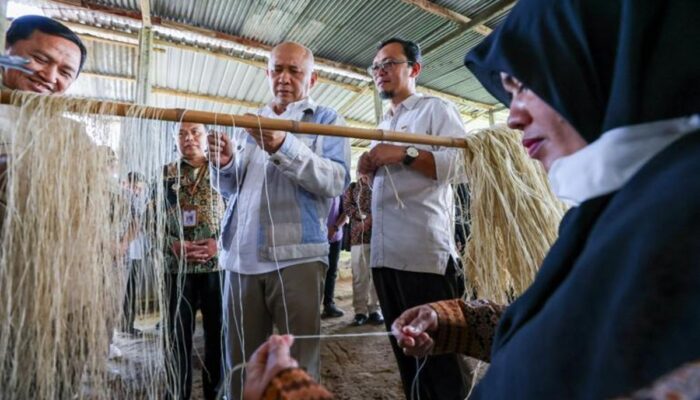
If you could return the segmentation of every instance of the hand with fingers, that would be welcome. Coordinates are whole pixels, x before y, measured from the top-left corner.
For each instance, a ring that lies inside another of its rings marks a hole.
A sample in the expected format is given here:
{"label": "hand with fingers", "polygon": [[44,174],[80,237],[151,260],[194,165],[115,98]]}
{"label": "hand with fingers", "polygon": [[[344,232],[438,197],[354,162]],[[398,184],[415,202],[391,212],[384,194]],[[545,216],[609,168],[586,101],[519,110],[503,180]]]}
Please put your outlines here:
{"label": "hand with fingers", "polygon": [[334,225],[331,225],[328,229],[327,238],[329,241],[333,239],[338,230],[338,227]]}
{"label": "hand with fingers", "polygon": [[299,364],[290,356],[290,349],[294,340],[291,335],[272,335],[269,339],[254,352],[251,358],[246,365],[246,378],[244,386],[243,397],[244,400],[257,400],[261,398],[270,381],[280,372],[289,368],[296,368]]}
{"label": "hand with fingers", "polygon": [[[286,138],[287,132],[284,131],[268,130],[258,128],[254,129],[246,128],[247,132],[260,148],[270,154],[277,152],[284,142]],[[245,114],[248,116],[257,116],[253,114]]]}
{"label": "hand with fingers", "polygon": [[421,305],[405,311],[392,323],[392,333],[395,337],[399,347],[401,347],[406,355],[418,357],[424,357],[430,354],[434,345],[434,341],[430,334],[434,334],[438,326],[438,317],[436,312],[429,305]]}
{"label": "hand with fingers", "polygon": [[208,142],[209,160],[214,166],[219,168],[228,165],[231,161],[233,157],[233,150],[236,142],[223,132],[210,131],[210,132],[207,138]]}
{"label": "hand with fingers", "polygon": [[398,164],[402,163],[405,157],[407,147],[382,143],[373,147],[369,153],[366,153],[371,163],[375,168],[379,168],[383,166]]}
{"label": "hand with fingers", "polygon": [[192,243],[196,248],[192,256],[194,262],[204,263],[208,261],[217,255],[217,243],[215,239],[211,238],[194,241]]}
{"label": "hand with fingers", "polygon": [[359,174],[364,175],[368,175],[372,176],[375,172],[378,167],[373,162],[369,152],[364,152],[360,157],[358,161],[358,165],[357,170]]}
{"label": "hand with fingers", "polygon": [[207,262],[217,254],[217,244],[215,239],[210,238],[196,241],[178,241],[174,242],[171,248],[172,252],[178,257],[184,257],[184,259],[190,262],[203,263]]}

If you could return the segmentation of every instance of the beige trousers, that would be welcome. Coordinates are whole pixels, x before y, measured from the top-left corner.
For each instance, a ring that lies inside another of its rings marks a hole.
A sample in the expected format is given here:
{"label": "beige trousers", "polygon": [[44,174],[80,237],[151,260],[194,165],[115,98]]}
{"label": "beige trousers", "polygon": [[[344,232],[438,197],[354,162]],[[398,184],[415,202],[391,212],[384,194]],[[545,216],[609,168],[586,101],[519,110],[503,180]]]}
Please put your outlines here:
{"label": "beige trousers", "polygon": [[[286,267],[280,270],[262,274],[248,275],[227,271],[225,276],[223,320],[225,343],[226,379],[225,386],[228,400],[241,400],[243,377],[240,369],[230,372],[237,366],[248,360],[253,353],[273,332],[273,325],[280,334],[288,333],[299,335],[320,335],[320,306],[324,279],[327,266],[320,261]],[[295,341],[290,353],[308,373],[317,380],[319,379],[320,359],[320,339],[304,339]]]}
{"label": "beige trousers", "polygon": [[362,314],[367,315],[370,313],[378,311],[379,305],[377,294],[374,286],[372,282],[372,277],[370,269],[370,244],[364,244],[360,245],[353,245],[351,248],[351,265],[353,280],[353,306],[355,314]]}

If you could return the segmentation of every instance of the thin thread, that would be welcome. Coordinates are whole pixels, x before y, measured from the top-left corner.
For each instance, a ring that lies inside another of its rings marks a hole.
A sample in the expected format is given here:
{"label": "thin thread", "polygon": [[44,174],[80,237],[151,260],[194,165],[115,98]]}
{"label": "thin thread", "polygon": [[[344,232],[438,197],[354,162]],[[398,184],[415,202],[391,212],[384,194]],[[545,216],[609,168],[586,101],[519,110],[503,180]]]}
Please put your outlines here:
{"label": "thin thread", "polygon": [[[343,339],[365,337],[383,337],[391,335],[391,332],[382,331],[380,332],[350,333],[346,334],[339,334],[317,335],[293,335],[295,340],[314,339]],[[247,363],[243,362],[235,366],[231,371],[231,373],[236,371],[245,369]]]}
{"label": "thin thread", "polygon": [[416,364],[416,373],[413,381],[411,387],[411,399],[420,400],[420,388],[419,377],[420,373],[426,364],[428,358],[424,357],[422,361],[417,357],[415,358]]}
{"label": "thin thread", "polygon": [[[243,299],[241,266],[240,251],[236,251],[237,263],[240,269],[236,275],[238,283],[238,309],[240,317],[240,322],[236,316],[236,311],[232,310],[234,321],[234,330],[239,339],[242,360],[247,360],[244,324]],[[238,207],[237,218],[237,227],[241,227],[241,221],[242,215],[240,206],[241,190],[243,185],[240,174],[240,168],[235,164],[242,161],[238,149],[238,145],[236,148],[232,149],[235,153],[235,159],[232,160],[235,173],[237,186],[236,191],[236,207]],[[236,234],[237,239],[237,244],[236,248],[240,250],[241,237],[239,229]],[[239,379],[239,387],[242,388],[244,385],[244,377],[242,373]],[[236,129],[235,118],[232,116],[233,126],[233,132],[235,137]],[[233,380],[233,374],[237,369],[234,367],[230,372],[230,379]],[[243,393],[241,389],[239,398],[242,399]],[[244,220],[247,220],[248,213],[246,212]],[[247,141],[243,139],[243,146]],[[235,308],[237,305],[231,305]],[[227,326],[228,328],[228,321],[226,321]]]}
{"label": "thin thread", "polygon": [[322,334],[318,335],[294,335],[294,340],[305,339],[325,339],[346,338],[369,337],[380,337],[389,336],[393,333],[386,331],[381,331],[379,332],[351,333],[345,334],[330,334],[326,335]]}
{"label": "thin thread", "polygon": [[472,378],[470,388],[468,393],[464,400],[466,400],[470,398],[473,391],[475,387],[478,382],[478,376],[484,366],[484,362],[480,361],[478,361],[476,366],[472,372]]}
{"label": "thin thread", "polygon": [[[274,222],[271,211],[271,206],[268,188],[267,168],[269,160],[269,156],[265,158],[264,172],[264,185],[267,208],[271,226],[271,241],[273,257],[280,283],[280,287],[282,294],[282,300],[285,317],[286,332],[290,333],[289,319],[284,282],[276,253],[275,232]],[[258,127],[259,129],[261,144],[263,151],[265,151],[264,146],[260,115],[257,114]]]}
{"label": "thin thread", "polygon": [[395,198],[397,202],[397,207],[400,209],[404,209],[405,205],[400,198],[398,194],[398,192],[394,183],[393,178],[388,168],[389,167],[385,165],[384,167],[386,174],[388,178],[394,194]]}

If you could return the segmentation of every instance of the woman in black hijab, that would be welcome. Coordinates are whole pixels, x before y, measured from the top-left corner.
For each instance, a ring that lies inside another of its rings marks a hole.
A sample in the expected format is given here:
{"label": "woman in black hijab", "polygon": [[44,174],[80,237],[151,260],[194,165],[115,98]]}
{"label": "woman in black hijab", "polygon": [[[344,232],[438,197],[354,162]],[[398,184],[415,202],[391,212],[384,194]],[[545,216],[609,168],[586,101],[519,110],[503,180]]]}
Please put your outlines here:
{"label": "woman in black hijab", "polygon": [[[394,322],[394,333],[407,354],[420,356],[447,350],[469,352],[492,362],[486,375],[477,386],[470,399],[604,399],[631,394],[686,363],[700,359],[700,89],[700,0],[520,0],[504,23],[466,57],[465,64],[498,100],[510,107],[509,126],[523,130],[523,144],[531,156],[542,162],[558,195],[574,206],[561,222],[560,233],[531,288],[506,309],[487,303],[441,302],[408,310]],[[269,344],[283,360],[285,341],[275,337]],[[498,323],[494,336],[487,325]]]}
{"label": "woman in black hijab", "polygon": [[[548,254],[533,285],[501,316],[491,348],[491,366],[471,398],[482,399],[604,399],[631,393],[689,361],[700,359],[700,124],[700,23],[700,3],[696,0],[520,0],[504,23],[465,58],[465,64],[493,95],[510,108],[509,127],[523,130],[523,146],[547,168],[554,191],[574,206],[561,223],[560,236]],[[410,328],[417,324],[415,313],[400,317],[395,325],[409,352],[416,345],[430,348],[432,342]],[[433,337],[439,336],[440,324],[433,324]]]}

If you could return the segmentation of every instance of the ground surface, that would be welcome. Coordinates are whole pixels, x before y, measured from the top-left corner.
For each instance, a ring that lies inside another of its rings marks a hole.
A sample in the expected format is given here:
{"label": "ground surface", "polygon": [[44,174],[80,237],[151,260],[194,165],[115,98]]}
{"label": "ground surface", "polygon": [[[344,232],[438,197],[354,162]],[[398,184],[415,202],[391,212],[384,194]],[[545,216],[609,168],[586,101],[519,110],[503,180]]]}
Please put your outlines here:
{"label": "ground surface", "polygon": [[[321,367],[322,383],[333,392],[338,400],[353,399],[382,399],[391,400],[404,398],[400,386],[400,378],[387,337],[362,337],[358,338],[330,338],[322,340]],[[114,342],[122,351],[122,357],[109,361],[113,379],[111,384],[120,386],[127,385],[137,388],[130,398],[148,397],[148,388],[143,387],[148,363],[161,357],[161,334],[155,327],[158,317],[153,317],[138,320],[136,326],[144,331],[143,338],[132,338],[121,334],[115,335]],[[336,287],[336,304],[346,312],[342,318],[323,320],[322,333],[326,335],[384,331],[384,327],[367,325],[360,327],[349,326],[354,314],[351,306],[352,298],[351,279],[346,269],[341,269],[341,276]],[[202,399],[201,378],[202,362],[204,347],[200,317],[195,336],[195,349],[192,399]]]}
{"label": "ground surface", "polygon": [[[321,363],[322,381],[336,396],[337,400],[354,399],[403,399],[399,374],[391,348],[387,337],[363,337],[355,338],[323,339],[322,344]],[[361,332],[384,331],[384,326],[375,326],[367,325],[360,327],[349,326],[354,314],[351,306],[352,298],[352,290],[351,279],[340,279],[336,291],[336,303],[346,312],[345,316],[337,319],[323,320],[322,330],[323,334],[340,334]]]}

